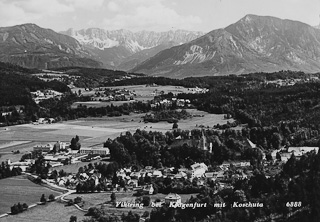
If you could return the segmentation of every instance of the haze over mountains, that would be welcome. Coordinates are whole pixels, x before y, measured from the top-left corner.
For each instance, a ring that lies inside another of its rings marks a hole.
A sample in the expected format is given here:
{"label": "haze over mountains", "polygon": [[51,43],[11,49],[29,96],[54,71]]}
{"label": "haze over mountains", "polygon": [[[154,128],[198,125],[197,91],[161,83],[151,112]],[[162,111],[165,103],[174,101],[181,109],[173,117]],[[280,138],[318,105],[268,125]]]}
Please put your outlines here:
{"label": "haze over mountains", "polygon": [[105,67],[115,69],[128,70],[133,68],[138,64],[147,59],[155,55],[162,50],[191,41],[203,35],[203,32],[196,32],[181,30],[162,32],[145,31],[133,32],[126,30],[114,30],[112,31],[96,28],[77,30],[70,29],[62,33],[70,36],[76,39],[88,50],[89,50],[96,60],[101,61]]}
{"label": "haze over mountains", "polygon": [[10,27],[0,28],[0,61],[9,62],[27,67],[38,68],[48,68],[70,66],[101,67],[135,72],[158,76],[163,76],[175,78],[182,78],[190,76],[220,75],[229,74],[241,74],[255,72],[272,72],[282,70],[291,70],[309,72],[320,72],[320,29],[308,25],[297,21],[285,20],[273,17],[265,16],[248,15],[223,29],[214,30],[204,35],[200,32],[193,32],[180,30],[164,32],[155,32],[147,31],[133,32],[126,30],[119,30],[111,31],[95,28],[85,29],[77,31],[70,29],[62,34],[57,33],[49,29],[44,29],[32,24],[27,24]]}

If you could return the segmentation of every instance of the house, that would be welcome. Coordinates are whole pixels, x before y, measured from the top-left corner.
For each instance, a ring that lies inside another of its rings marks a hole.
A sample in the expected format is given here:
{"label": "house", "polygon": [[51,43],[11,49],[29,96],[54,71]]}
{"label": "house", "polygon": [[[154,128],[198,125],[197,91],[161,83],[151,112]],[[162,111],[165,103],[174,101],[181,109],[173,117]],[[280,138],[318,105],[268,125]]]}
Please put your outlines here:
{"label": "house", "polygon": [[204,176],[209,179],[212,180],[216,179],[215,178],[215,173],[213,172],[206,172]]}
{"label": "house", "polygon": [[161,171],[157,170],[155,170],[154,172],[153,170],[153,175],[151,176],[156,177],[162,177],[163,176]]}
{"label": "house", "polygon": [[224,171],[220,171],[216,173],[216,179],[219,180],[223,180],[225,178]]}
{"label": "house", "polygon": [[33,147],[33,151],[49,152],[50,151],[53,149],[53,145],[51,144],[41,145],[43,144],[39,144]]}
{"label": "house", "polygon": [[123,179],[127,178],[126,177],[126,173],[123,171],[124,172],[119,171],[121,172],[117,172],[117,177],[121,177]]}
{"label": "house", "polygon": [[84,154],[92,154],[105,155],[109,155],[110,153],[110,152],[109,148],[80,148],[79,153]]}
{"label": "house", "polygon": [[65,142],[62,142],[58,141],[54,144],[54,148],[55,147],[57,151],[61,149],[66,149],[67,146]]}
{"label": "house", "polygon": [[175,193],[176,194],[170,193],[165,197],[165,202],[166,204],[175,203],[181,203],[181,196]]}
{"label": "house", "polygon": [[137,179],[141,176],[140,172],[131,172],[130,175],[131,179]]}
{"label": "house", "polygon": [[196,163],[192,165],[191,164],[192,172],[192,177],[202,177],[204,174],[208,169],[208,167],[203,163]]}
{"label": "house", "polygon": [[148,185],[144,187],[143,191],[149,194],[150,195],[152,195],[154,193],[154,189],[152,185],[153,184],[149,185]]}
{"label": "house", "polygon": [[175,180],[176,179],[187,178],[187,174],[186,173],[181,171],[182,172],[177,173],[179,174],[174,175]]}
{"label": "house", "polygon": [[127,186],[132,186],[134,188],[138,187],[138,180],[134,179],[129,179],[131,180],[128,180],[127,184],[129,185]]}
{"label": "house", "polygon": [[87,180],[89,177],[86,173],[82,173],[79,175],[79,179],[83,180]]}
{"label": "house", "polygon": [[292,153],[296,156],[299,157],[306,153],[313,151],[316,151],[314,152],[318,153],[319,147],[289,147],[287,151],[288,153]]}
{"label": "house", "polygon": [[11,170],[14,168],[19,168],[24,172],[31,166],[31,162],[11,162],[9,159],[8,162],[7,162]]}
{"label": "house", "polygon": [[39,118],[38,121],[39,124],[44,124],[46,122],[45,119],[46,118]]}

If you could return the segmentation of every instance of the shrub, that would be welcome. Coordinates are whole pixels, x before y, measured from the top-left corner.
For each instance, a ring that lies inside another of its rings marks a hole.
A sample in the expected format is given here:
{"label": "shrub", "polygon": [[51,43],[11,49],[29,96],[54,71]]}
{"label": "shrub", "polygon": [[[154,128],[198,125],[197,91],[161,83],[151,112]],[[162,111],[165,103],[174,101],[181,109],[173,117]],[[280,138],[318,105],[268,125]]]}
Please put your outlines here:
{"label": "shrub", "polygon": [[40,199],[40,202],[44,204],[46,204],[47,200],[44,194],[43,193]]}
{"label": "shrub", "polygon": [[82,200],[82,198],[80,197],[76,197],[74,200],[74,204],[77,204],[81,202]]}
{"label": "shrub", "polygon": [[51,195],[50,193],[49,198],[50,201],[54,201],[55,199],[55,197],[52,193]]}

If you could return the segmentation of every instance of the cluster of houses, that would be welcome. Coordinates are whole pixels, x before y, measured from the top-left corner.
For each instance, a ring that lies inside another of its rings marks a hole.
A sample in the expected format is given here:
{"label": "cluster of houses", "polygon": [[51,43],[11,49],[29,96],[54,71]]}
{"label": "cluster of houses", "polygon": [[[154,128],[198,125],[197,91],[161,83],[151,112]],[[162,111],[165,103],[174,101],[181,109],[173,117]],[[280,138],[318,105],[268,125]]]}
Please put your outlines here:
{"label": "cluster of houses", "polygon": [[154,108],[158,106],[165,107],[170,107],[175,104],[178,107],[190,107],[191,105],[191,103],[189,99],[182,99],[173,98],[169,99],[155,100],[151,104],[151,108]]}
{"label": "cluster of houses", "polygon": [[61,96],[64,94],[54,90],[38,90],[35,92],[31,92],[32,97],[36,104],[40,104],[38,103],[44,100],[52,98],[56,98],[61,99]]}
{"label": "cluster of houses", "polygon": [[[244,173],[244,170],[240,170],[250,166],[250,162],[244,161],[235,161],[233,162],[225,162],[219,166],[213,171],[208,171],[208,167],[203,163],[195,163],[188,168],[180,168],[176,173],[173,167],[170,168],[154,169],[152,167],[148,166],[143,169],[139,171],[133,171],[129,168],[125,168],[121,169],[117,172],[117,177],[121,178],[125,181],[127,186],[135,188],[138,184],[139,178],[143,178],[147,176],[153,178],[170,178],[174,180],[179,180],[184,179],[188,180],[193,181],[194,178],[197,178],[197,185],[204,185],[208,179],[216,182],[225,181],[233,179],[243,179],[248,178],[248,175]],[[238,170],[232,175],[230,175],[226,172],[232,167]]]}
{"label": "cluster of houses", "polygon": [[193,94],[198,94],[210,92],[208,91],[210,90],[206,88],[202,88],[196,87],[194,88],[188,88],[188,92],[189,91]]}
{"label": "cluster of houses", "polygon": [[281,79],[265,81],[265,84],[271,84],[276,85],[281,87],[282,86],[292,86],[296,84],[296,83],[309,82],[319,81],[319,77],[315,76],[310,76],[312,77],[301,79],[293,79],[295,78],[287,79]]}
{"label": "cluster of houses", "polygon": [[[70,143],[57,141],[56,143],[52,144],[49,143],[45,144],[38,144],[33,147],[33,151],[41,152],[44,156],[44,161],[52,167],[62,166],[66,164],[73,164],[78,163],[83,161],[87,161],[99,158],[101,156],[107,156],[110,154],[110,150],[107,148],[96,148],[92,147],[88,148],[80,148],[80,150],[71,150],[69,147]],[[6,160],[11,169],[14,167],[20,167],[24,173],[32,165],[36,161],[32,159],[26,159],[28,160],[13,162]]]}
{"label": "cluster of houses", "polygon": [[112,89],[104,90],[101,88],[97,88],[99,89],[96,89],[94,94],[91,98],[92,101],[128,101],[133,100],[133,97],[137,95],[136,94],[126,89]]}
{"label": "cluster of houses", "polygon": [[51,124],[56,122],[56,120],[57,119],[48,117],[46,118],[40,118],[35,122],[33,122],[33,125],[46,124]]}
{"label": "cluster of houses", "polygon": [[287,162],[291,157],[293,153],[297,159],[301,158],[301,156],[309,152],[315,151],[317,154],[319,150],[319,147],[288,147],[286,148],[284,147],[277,150],[272,151],[271,156],[274,161],[279,160],[277,157],[277,156],[282,159],[280,160],[283,162]]}

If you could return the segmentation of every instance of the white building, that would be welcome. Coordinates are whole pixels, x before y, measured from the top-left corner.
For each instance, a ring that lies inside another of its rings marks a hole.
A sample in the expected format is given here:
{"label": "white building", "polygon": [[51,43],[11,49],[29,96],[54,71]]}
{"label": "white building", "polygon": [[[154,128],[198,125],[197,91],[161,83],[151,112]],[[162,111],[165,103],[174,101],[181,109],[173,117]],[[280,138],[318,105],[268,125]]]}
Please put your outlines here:
{"label": "white building", "polygon": [[318,153],[319,147],[289,147],[287,152],[289,153],[293,153],[295,156],[299,157],[305,154],[306,153],[313,151],[316,151],[314,152]]}
{"label": "white building", "polygon": [[80,148],[79,152],[82,154],[92,154],[105,155],[109,155],[110,153],[110,152],[109,148]]}
{"label": "white building", "polygon": [[171,202],[176,203],[181,203],[181,196],[177,194],[169,193],[165,198],[165,202],[166,204],[170,204]]}
{"label": "white building", "polygon": [[33,147],[33,151],[49,152],[50,151],[53,149],[53,145],[49,144],[43,145],[44,144],[39,144]]}
{"label": "white building", "polygon": [[208,167],[203,163],[196,163],[192,165],[191,164],[192,172],[192,177],[202,177],[208,169]]}

